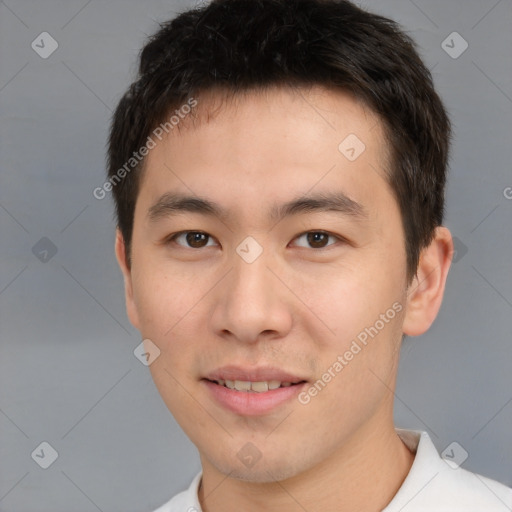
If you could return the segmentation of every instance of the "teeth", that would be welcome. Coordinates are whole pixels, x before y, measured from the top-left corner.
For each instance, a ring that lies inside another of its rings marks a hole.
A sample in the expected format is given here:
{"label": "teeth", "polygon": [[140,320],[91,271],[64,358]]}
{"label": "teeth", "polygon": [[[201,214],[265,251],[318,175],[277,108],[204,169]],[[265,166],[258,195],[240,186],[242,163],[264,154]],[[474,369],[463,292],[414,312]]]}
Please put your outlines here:
{"label": "teeth", "polygon": [[267,382],[253,382],[251,385],[251,389],[256,392],[264,392],[268,391],[269,387]]}
{"label": "teeth", "polygon": [[230,389],[239,391],[244,392],[266,392],[270,390],[278,389],[280,387],[288,387],[293,384],[290,382],[283,382],[275,380],[254,382],[246,381],[234,380],[236,381],[219,379],[220,380],[215,381],[220,385],[224,386]]}
{"label": "teeth", "polygon": [[235,389],[239,391],[249,391],[251,388],[251,382],[247,381],[243,381],[235,380]]}

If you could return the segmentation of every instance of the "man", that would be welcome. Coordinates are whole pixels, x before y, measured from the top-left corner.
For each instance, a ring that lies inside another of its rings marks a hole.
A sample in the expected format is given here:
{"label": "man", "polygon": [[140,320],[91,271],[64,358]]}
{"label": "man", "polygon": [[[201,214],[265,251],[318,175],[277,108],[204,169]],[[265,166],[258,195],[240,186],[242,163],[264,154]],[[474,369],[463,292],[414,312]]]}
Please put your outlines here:
{"label": "man", "polygon": [[124,276],[129,321],[142,333],[153,379],[169,410],[198,449],[203,469],[188,488],[157,511],[278,511],[504,511],[512,509],[512,491],[500,483],[446,464],[438,455],[427,433],[395,429],[392,412],[400,345],[404,335],[418,336],[429,329],[439,310],[453,250],[451,235],[442,223],[450,128],[446,112],[410,39],[391,21],[364,11],[344,0],[218,0],[200,9],[188,11],[162,26],[142,51],[138,78],[120,101],[114,116],[109,145],[109,186],[114,193],[118,224],[116,254]]}

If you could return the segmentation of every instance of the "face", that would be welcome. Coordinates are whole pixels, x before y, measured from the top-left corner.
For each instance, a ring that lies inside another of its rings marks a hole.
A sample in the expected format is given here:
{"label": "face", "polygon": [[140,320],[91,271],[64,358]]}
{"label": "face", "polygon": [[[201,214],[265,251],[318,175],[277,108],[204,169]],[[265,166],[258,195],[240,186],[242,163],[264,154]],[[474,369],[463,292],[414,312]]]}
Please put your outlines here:
{"label": "face", "polygon": [[[225,474],[257,482],[288,478],[302,473],[348,449],[358,436],[392,424],[392,399],[407,291],[405,245],[399,208],[385,179],[386,145],[381,124],[375,116],[345,93],[314,88],[297,92],[281,89],[250,94],[222,106],[213,118],[173,131],[149,153],[135,209],[131,269],[124,268],[128,314],[151,350],[161,353],[149,367],[157,387],[169,410],[199,450],[203,464]],[[198,114],[213,97],[198,98]]]}

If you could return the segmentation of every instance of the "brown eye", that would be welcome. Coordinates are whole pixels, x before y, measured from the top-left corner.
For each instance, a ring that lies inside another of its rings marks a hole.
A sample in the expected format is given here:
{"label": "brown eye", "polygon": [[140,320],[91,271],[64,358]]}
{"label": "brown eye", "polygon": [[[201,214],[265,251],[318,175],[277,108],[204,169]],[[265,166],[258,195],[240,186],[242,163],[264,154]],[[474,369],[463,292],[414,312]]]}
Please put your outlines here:
{"label": "brown eye", "polygon": [[326,246],[328,244],[329,236],[328,234],[321,232],[309,232],[311,233],[307,233],[307,240],[311,247],[316,248],[322,248]]}
{"label": "brown eye", "polygon": [[336,241],[340,241],[340,238],[327,232],[321,231],[311,231],[298,236],[295,240],[295,245],[302,247],[316,249],[322,249],[334,244]]}
{"label": "brown eye", "polygon": [[204,233],[198,232],[190,232],[186,234],[186,238],[187,242],[191,247],[198,248],[203,247],[207,244],[209,236]]}
{"label": "brown eye", "polygon": [[199,249],[213,244],[212,237],[206,233],[197,231],[187,231],[176,234],[170,239],[179,245],[190,248]]}

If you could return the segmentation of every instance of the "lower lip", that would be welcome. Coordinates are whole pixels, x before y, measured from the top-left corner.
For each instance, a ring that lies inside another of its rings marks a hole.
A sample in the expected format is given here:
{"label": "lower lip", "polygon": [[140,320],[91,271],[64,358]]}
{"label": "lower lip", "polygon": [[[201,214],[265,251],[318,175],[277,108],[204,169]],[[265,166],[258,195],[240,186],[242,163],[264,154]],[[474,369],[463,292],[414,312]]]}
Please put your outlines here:
{"label": "lower lip", "polygon": [[227,409],[239,415],[252,416],[262,415],[268,413],[297,396],[307,383],[302,383],[263,392],[246,392],[233,390],[208,380],[204,379],[202,381],[209,390],[215,400]]}

